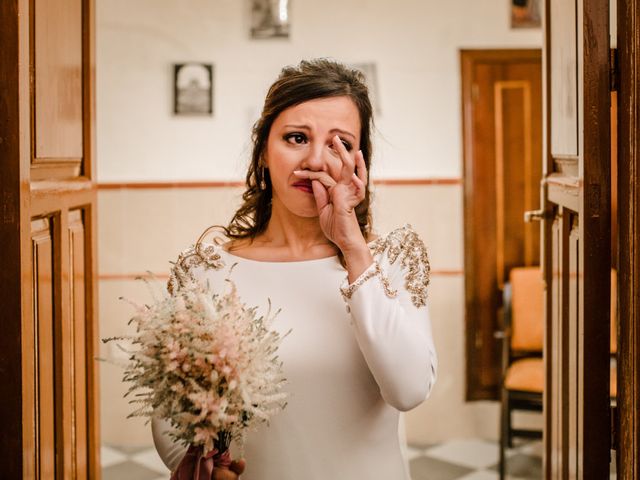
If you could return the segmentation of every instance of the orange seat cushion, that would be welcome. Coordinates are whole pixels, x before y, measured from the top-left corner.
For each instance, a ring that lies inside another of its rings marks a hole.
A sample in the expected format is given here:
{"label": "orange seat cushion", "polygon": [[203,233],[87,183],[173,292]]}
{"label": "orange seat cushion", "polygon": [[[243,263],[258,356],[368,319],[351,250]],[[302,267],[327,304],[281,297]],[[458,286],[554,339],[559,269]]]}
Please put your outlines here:
{"label": "orange seat cushion", "polygon": [[[531,392],[542,393],[544,386],[544,366],[542,358],[525,358],[527,359],[516,360],[507,370],[504,383],[505,387],[509,390],[526,391]],[[615,398],[617,394],[617,372],[615,362],[613,362],[610,369],[610,397]]]}
{"label": "orange seat cushion", "polygon": [[511,348],[516,351],[542,351],[543,347],[544,317],[544,285],[539,267],[520,267],[511,269],[510,280],[512,291],[512,325]]}
{"label": "orange seat cushion", "polygon": [[517,360],[511,364],[506,373],[504,383],[505,387],[509,390],[515,390],[542,393],[544,386],[544,367],[542,358],[524,358],[526,359]]}

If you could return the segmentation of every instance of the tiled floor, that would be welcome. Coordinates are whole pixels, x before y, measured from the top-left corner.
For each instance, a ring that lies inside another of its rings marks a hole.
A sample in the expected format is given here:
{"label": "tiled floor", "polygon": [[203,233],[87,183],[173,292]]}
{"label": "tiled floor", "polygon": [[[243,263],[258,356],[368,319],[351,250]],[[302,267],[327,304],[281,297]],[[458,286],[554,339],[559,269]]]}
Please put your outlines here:
{"label": "tiled floor", "polygon": [[170,477],[170,472],[164,465],[153,447],[146,447],[136,448],[116,446],[102,446],[101,451],[102,475],[103,480],[166,480]]}
{"label": "tiled floor", "polygon": [[[414,446],[409,448],[409,457],[412,480],[498,480],[499,447],[496,443],[478,439],[466,439],[464,440],[453,440],[446,443],[422,448]],[[519,445],[507,452],[507,472],[509,480],[530,480],[542,478],[542,463],[540,442],[532,442]]]}
{"label": "tiled floor", "polygon": [[[408,449],[412,480],[497,480],[499,451],[495,443],[476,439],[466,440],[455,440],[442,444],[426,447],[413,446]],[[169,472],[158,456],[154,448],[132,448],[113,446],[102,446],[103,480],[168,480]],[[527,480],[540,479],[542,466],[540,441],[520,445],[508,452],[508,471],[510,480]]]}

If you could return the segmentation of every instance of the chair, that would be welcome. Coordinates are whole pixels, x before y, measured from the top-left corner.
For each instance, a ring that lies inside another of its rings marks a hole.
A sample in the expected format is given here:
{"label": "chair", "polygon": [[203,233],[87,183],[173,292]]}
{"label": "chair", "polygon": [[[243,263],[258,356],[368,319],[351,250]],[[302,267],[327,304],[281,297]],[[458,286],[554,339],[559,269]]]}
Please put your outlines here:
{"label": "chair", "polygon": [[[512,448],[514,437],[538,439],[542,438],[542,430],[513,428],[511,415],[513,410],[537,411],[542,413],[543,403],[542,395],[545,381],[544,365],[542,356],[544,328],[544,289],[540,267],[518,267],[511,270],[508,283],[505,284],[503,292],[503,332],[501,406],[500,445],[500,458],[499,471],[501,480],[505,478],[505,456],[506,448]],[[617,351],[616,325],[617,321],[617,272],[612,268],[611,275],[611,344],[610,397],[611,403],[615,404],[617,385],[615,356]]]}
{"label": "chair", "polygon": [[505,479],[505,453],[507,447],[513,447],[513,437],[520,437],[538,439],[542,438],[542,430],[512,428],[512,411],[519,410],[542,412],[543,401],[542,394],[545,380],[542,354],[543,348],[544,318],[544,288],[539,267],[520,267],[511,269],[508,283],[503,288],[503,332],[501,410],[500,443],[500,478]]}

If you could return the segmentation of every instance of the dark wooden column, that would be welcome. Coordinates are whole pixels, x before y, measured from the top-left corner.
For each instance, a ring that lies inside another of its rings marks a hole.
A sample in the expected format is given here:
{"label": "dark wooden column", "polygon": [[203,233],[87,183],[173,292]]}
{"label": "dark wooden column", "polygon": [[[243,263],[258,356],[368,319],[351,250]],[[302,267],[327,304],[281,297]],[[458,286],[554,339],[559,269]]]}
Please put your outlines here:
{"label": "dark wooden column", "polygon": [[618,444],[617,473],[619,479],[628,480],[640,478],[640,436],[639,432],[640,414],[640,130],[640,0],[618,0],[617,16],[619,81],[618,86],[618,207],[620,265],[619,270],[618,384],[617,419]]}

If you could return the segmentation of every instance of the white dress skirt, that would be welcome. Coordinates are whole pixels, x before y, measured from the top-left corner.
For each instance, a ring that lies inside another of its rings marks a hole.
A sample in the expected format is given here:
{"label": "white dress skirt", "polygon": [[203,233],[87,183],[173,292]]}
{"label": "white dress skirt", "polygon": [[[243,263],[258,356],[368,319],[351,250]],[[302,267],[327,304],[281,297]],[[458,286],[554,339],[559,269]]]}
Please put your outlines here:
{"label": "white dress skirt", "polygon": [[[240,297],[245,304],[259,307],[259,313],[266,313],[268,298],[274,308],[282,309],[272,325],[280,333],[292,332],[282,341],[278,354],[282,362],[287,382],[284,389],[290,394],[286,408],[275,416],[268,425],[248,434],[244,450],[246,465],[242,480],[391,480],[409,480],[408,467],[401,452],[401,442],[398,432],[399,412],[413,409],[427,398],[436,380],[437,361],[427,305],[427,287],[429,279],[429,264],[424,244],[408,225],[370,242],[374,263],[351,285],[337,256],[314,260],[287,262],[264,262],[237,257],[215,244],[202,244],[184,251],[176,263],[170,279],[170,291],[188,274],[208,284],[215,290],[226,290],[228,276],[236,283]],[[177,466],[186,450],[167,435],[169,424],[161,420],[152,420],[152,431],[158,453],[171,471]]]}

